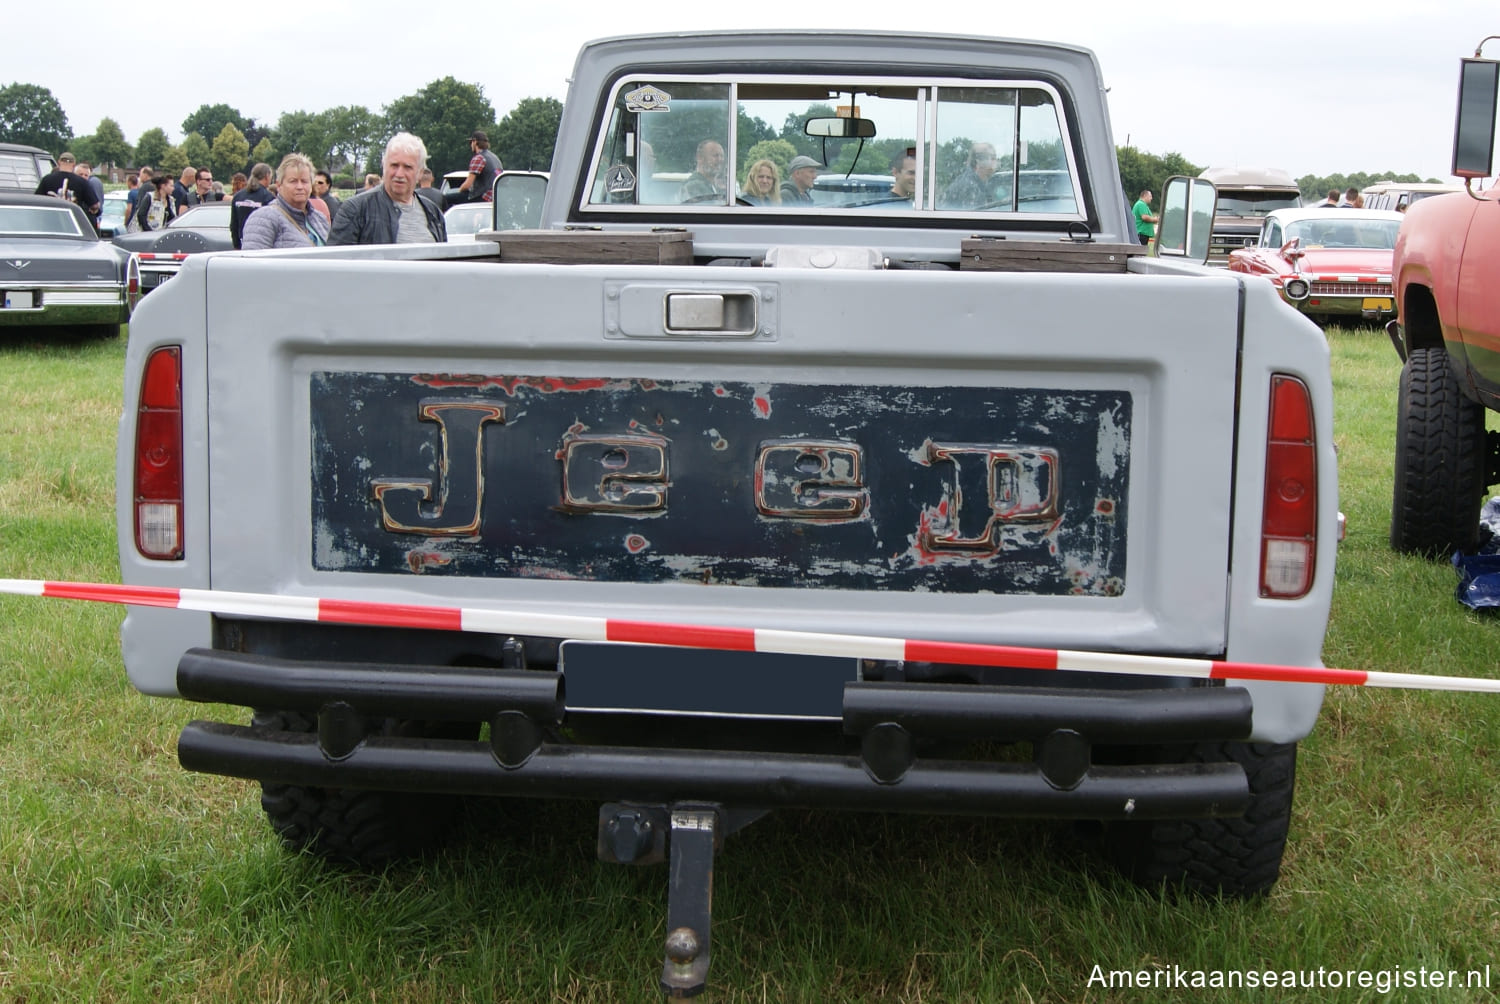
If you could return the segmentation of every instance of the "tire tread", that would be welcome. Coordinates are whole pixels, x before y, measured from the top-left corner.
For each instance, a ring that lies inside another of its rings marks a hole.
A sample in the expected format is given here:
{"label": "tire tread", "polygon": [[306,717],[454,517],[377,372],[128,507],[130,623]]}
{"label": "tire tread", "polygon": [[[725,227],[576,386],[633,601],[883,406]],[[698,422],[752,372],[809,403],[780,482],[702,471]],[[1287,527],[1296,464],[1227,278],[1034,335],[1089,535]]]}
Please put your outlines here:
{"label": "tire tread", "polygon": [[1484,408],[1464,395],[1452,371],[1447,352],[1441,347],[1412,350],[1402,370],[1398,406],[1390,544],[1397,551],[1437,557],[1474,549],[1478,541],[1480,509],[1487,484],[1485,421]]}

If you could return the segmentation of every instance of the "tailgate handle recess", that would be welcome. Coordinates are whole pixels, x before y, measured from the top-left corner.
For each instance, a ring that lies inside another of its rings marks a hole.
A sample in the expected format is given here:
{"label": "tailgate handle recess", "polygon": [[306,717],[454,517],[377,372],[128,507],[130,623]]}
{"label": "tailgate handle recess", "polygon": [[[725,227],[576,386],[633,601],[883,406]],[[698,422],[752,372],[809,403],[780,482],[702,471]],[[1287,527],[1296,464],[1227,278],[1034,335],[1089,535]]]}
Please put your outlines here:
{"label": "tailgate handle recess", "polygon": [[754,336],[758,326],[756,297],[749,292],[667,292],[664,299],[664,329],[667,334],[704,334]]}

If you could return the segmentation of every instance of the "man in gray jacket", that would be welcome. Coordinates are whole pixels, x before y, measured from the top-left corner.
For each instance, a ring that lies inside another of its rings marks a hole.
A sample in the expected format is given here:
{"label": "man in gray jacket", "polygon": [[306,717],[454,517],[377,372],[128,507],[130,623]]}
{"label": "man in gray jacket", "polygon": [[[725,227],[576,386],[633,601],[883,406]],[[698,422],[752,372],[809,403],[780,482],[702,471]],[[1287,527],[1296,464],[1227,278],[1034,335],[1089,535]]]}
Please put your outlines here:
{"label": "man in gray jacket", "polygon": [[417,197],[416,190],[421,171],[426,165],[427,151],[422,141],[414,135],[402,132],[392,137],[383,154],[381,184],[345,200],[336,216],[328,241],[329,245],[362,244],[420,243],[445,242],[446,230],[442,212],[428,200]]}

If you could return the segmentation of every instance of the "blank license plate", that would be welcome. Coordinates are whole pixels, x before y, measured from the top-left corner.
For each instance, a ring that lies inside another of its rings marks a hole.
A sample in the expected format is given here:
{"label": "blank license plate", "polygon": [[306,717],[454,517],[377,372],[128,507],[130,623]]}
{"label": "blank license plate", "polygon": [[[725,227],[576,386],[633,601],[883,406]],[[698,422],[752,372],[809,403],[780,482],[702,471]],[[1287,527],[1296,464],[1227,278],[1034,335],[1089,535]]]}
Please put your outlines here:
{"label": "blank license plate", "polygon": [[4,305],[6,309],[35,309],[37,296],[36,291],[25,290],[21,291],[7,291],[4,295]]}
{"label": "blank license plate", "polygon": [[738,651],[714,651],[644,645],[564,641],[560,659],[569,710],[768,718],[841,719],[844,683],[859,680],[859,663],[853,658],[775,654]]}
{"label": "blank license plate", "polygon": [[1362,309],[1366,310],[1389,311],[1393,309],[1391,298],[1373,297],[1364,297],[1362,303]]}

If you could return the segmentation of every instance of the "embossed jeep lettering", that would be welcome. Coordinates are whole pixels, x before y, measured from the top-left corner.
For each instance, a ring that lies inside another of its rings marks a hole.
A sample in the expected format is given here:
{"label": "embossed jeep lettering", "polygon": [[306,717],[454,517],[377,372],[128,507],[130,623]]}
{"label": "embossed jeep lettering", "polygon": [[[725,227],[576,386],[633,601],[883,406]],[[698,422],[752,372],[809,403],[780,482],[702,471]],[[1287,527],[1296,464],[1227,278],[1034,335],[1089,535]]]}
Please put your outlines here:
{"label": "embossed jeep lettering", "polygon": [[[946,444],[927,442],[922,465],[951,464],[954,474],[919,531],[925,549],[992,555],[1003,547],[999,526],[1012,522],[1048,522],[1059,514],[1058,452],[1051,448],[993,444]],[[499,401],[423,401],[419,408],[419,420],[439,425],[438,468],[441,484],[435,501],[432,478],[377,477],[370,484],[387,532],[440,536],[476,535],[481,529],[485,487],[484,427],[505,423],[505,405]],[[765,518],[834,522],[859,520],[870,508],[864,447],[851,441],[783,439],[762,441],[752,461],[756,512]],[[586,434],[569,431],[555,455],[561,464],[561,510],[569,513],[638,516],[662,515],[668,512],[670,439],[656,434]],[[985,501],[965,503],[966,487],[977,490]],[[975,524],[979,529],[966,537],[964,528]]]}

